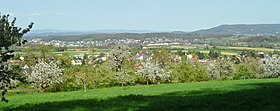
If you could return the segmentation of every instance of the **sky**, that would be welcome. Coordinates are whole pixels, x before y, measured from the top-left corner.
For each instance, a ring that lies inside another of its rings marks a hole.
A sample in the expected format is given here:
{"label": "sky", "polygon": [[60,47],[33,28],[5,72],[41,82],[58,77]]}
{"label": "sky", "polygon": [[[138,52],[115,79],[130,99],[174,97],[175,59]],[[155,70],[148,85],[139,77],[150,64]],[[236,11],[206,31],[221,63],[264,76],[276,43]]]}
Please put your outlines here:
{"label": "sky", "polygon": [[279,9],[280,0],[0,0],[0,14],[9,14],[13,17],[17,17],[17,25],[21,27],[27,26],[30,22],[34,22],[34,29],[38,30],[41,29],[75,30],[92,30],[115,29],[140,30],[187,31],[193,31],[201,29],[205,29],[225,24],[276,24],[280,23],[280,7]]}

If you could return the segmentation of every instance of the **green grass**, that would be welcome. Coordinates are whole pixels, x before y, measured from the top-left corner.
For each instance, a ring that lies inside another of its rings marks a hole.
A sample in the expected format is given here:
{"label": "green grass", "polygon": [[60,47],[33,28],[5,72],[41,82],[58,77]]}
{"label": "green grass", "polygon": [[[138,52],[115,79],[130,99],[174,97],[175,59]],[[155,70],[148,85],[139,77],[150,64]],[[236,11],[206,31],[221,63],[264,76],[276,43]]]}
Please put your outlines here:
{"label": "green grass", "polygon": [[51,93],[16,94],[7,98],[11,101],[8,103],[0,103],[1,110],[14,111],[62,111],[83,110],[90,111],[94,110],[98,111],[107,110],[116,110],[120,111],[129,110],[143,110],[160,111],[164,110],[171,111],[179,111],[184,110],[193,111],[191,110],[200,111],[226,111],[224,110],[233,111],[278,111],[280,108],[280,79],[253,79],[249,80],[219,81],[188,83],[173,84],[151,85],[147,86],[145,85],[125,87],[118,87],[90,90],[85,93],[82,91]]}

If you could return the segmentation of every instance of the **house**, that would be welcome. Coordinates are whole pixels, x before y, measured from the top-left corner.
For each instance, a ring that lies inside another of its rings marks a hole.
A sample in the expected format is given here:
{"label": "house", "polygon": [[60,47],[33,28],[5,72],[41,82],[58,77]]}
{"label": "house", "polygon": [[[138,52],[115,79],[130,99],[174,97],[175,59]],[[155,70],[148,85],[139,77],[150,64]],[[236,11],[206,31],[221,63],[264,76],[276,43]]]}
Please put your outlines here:
{"label": "house", "polygon": [[85,54],[80,54],[78,55],[74,55],[73,54],[74,58],[79,59],[84,59]]}
{"label": "house", "polygon": [[190,60],[193,62],[196,62],[200,59],[196,58],[191,58]]}
{"label": "house", "polygon": [[71,61],[72,65],[82,65],[82,60],[73,60]]}
{"label": "house", "polygon": [[191,55],[187,55],[188,60],[189,59],[192,59],[193,57],[193,55],[189,54]]}
{"label": "house", "polygon": [[138,60],[142,61],[143,60],[150,60],[151,59],[151,55],[143,51],[141,51],[137,53],[134,57]]}

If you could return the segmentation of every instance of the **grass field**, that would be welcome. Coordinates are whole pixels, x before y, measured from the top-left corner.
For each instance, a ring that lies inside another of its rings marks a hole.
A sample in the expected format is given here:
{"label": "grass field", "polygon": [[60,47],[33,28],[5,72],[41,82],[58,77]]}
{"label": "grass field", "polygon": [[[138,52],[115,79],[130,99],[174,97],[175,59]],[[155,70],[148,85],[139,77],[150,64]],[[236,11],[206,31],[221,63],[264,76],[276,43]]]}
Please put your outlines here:
{"label": "grass field", "polygon": [[[236,52],[230,52],[222,51],[221,54],[224,55],[238,55],[238,53]],[[202,53],[209,54],[209,51],[199,51]]]}
{"label": "grass field", "polygon": [[91,90],[85,93],[81,91],[68,92],[50,93],[17,94],[12,96],[8,96],[10,103],[1,103],[1,110],[12,111],[64,111],[81,110],[90,111],[94,110],[98,111],[107,110],[116,110],[120,111],[131,110],[143,110],[160,111],[164,110],[171,111],[179,111],[184,110],[193,111],[191,110],[200,111],[276,111],[280,109],[280,79],[253,79],[251,80],[217,81],[193,83],[169,84],[143,86],[117,87]]}
{"label": "grass field", "polygon": [[263,48],[257,48],[243,47],[227,47],[219,46],[218,48],[222,49],[233,50],[231,49],[238,50],[252,50],[259,51],[268,52],[272,52],[276,50],[276,51],[280,51],[277,49]]}
{"label": "grass field", "polygon": [[[61,54],[76,55],[82,54],[86,54],[90,53],[86,50],[66,50],[68,51],[55,52],[57,51],[52,51],[51,54],[56,54],[54,55]],[[95,54],[99,54],[103,53],[107,54],[112,50],[108,49],[97,49],[95,53]],[[15,54],[18,54],[25,55],[25,52],[15,52]],[[39,52],[35,52],[35,54],[39,55],[40,53]]]}

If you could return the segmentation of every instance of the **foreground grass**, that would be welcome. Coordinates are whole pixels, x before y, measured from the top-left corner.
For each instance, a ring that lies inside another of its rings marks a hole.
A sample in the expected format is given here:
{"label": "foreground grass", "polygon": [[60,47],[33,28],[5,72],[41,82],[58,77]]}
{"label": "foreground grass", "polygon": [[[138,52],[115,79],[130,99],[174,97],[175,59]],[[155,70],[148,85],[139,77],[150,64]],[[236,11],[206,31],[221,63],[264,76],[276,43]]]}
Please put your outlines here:
{"label": "foreground grass", "polygon": [[14,111],[33,111],[45,111],[86,110],[90,111],[94,110],[98,111],[103,110],[121,110],[119,111],[128,110],[172,110],[177,111],[182,110],[221,111],[227,110],[232,111],[240,110],[243,111],[261,111],[280,110],[280,79],[253,79],[251,80],[219,81],[215,81],[194,83],[168,84],[144,86],[119,87],[91,90],[85,93],[82,91],[51,93],[44,93],[22,94],[14,95],[7,98],[11,101],[8,103],[0,103],[1,110]]}

